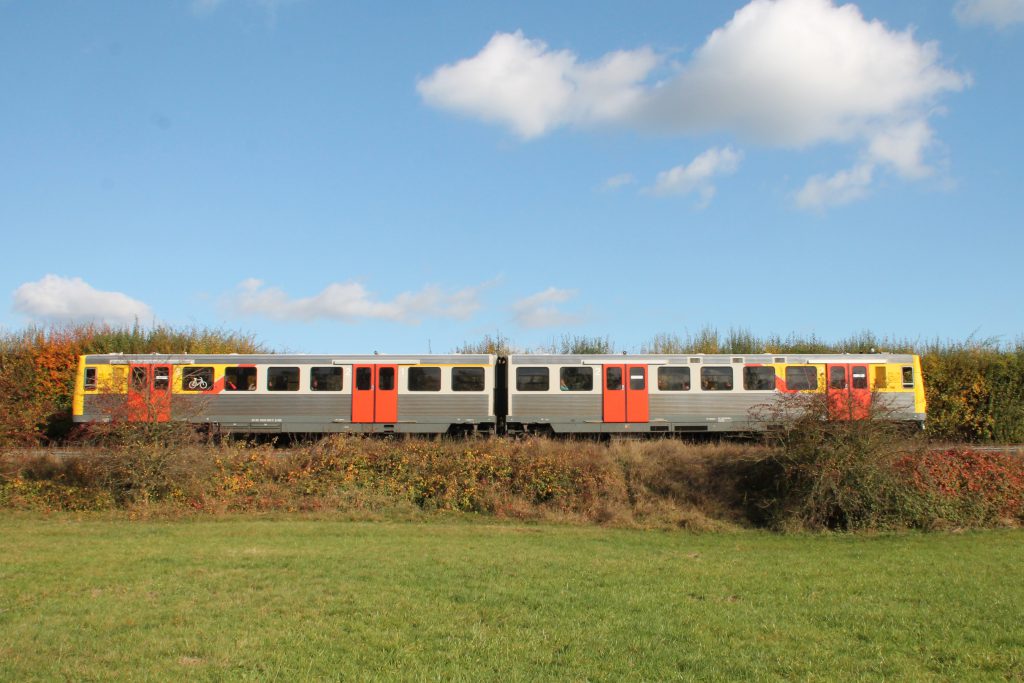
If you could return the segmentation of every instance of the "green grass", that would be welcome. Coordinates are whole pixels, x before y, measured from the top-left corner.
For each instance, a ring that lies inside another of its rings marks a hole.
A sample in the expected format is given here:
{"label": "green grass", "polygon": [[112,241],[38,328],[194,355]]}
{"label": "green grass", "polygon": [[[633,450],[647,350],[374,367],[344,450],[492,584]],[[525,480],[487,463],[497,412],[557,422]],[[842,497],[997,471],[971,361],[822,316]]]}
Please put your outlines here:
{"label": "green grass", "polygon": [[1024,679],[1024,581],[1024,532],[1007,530],[950,534],[780,536],[753,532],[712,535],[435,519],[425,522],[358,522],[290,517],[138,522],[103,517],[0,515],[0,680],[161,680],[430,679],[434,680],[849,679]]}

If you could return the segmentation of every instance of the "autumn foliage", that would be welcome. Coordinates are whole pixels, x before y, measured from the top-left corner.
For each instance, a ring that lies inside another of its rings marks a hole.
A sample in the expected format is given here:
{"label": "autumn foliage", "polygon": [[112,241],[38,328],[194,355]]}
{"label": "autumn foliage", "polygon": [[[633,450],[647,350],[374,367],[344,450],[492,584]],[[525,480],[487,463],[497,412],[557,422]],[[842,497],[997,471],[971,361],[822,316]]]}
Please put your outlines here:
{"label": "autumn foliage", "polygon": [[0,444],[39,445],[61,440],[71,433],[71,409],[74,380],[79,355],[93,353],[176,353],[186,351],[195,353],[252,352],[263,350],[250,336],[233,332],[199,328],[139,327],[121,328],[99,325],[74,325],[61,327],[32,327],[20,332],[0,335]]}

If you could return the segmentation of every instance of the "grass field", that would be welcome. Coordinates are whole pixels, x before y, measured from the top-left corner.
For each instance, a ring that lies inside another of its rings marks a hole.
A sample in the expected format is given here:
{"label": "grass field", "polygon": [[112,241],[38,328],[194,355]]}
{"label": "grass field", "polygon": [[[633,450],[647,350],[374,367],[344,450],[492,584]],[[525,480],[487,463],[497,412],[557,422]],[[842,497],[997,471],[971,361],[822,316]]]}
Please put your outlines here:
{"label": "grass field", "polygon": [[423,679],[446,680],[853,679],[1024,680],[1024,531],[1014,530],[949,534],[847,535],[695,534],[569,526],[457,521],[438,516],[423,522],[359,522],[282,516],[134,522],[116,518],[1,514],[0,519],[0,680],[168,680]]}

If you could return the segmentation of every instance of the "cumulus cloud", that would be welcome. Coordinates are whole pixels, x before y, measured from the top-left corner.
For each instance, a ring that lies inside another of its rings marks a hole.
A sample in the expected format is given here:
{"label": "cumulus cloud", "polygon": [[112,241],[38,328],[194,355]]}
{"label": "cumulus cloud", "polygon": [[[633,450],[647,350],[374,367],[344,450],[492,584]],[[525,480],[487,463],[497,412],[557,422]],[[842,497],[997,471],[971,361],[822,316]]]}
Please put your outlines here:
{"label": "cumulus cloud", "polygon": [[960,0],[954,7],[954,15],[960,23],[968,25],[987,24],[1003,30],[1013,24],[1024,22],[1024,0]]}
{"label": "cumulus cloud", "polygon": [[52,274],[48,274],[38,281],[22,284],[13,293],[13,309],[31,319],[49,322],[104,322],[117,325],[150,320],[153,315],[151,308],[144,303],[120,292],[98,290],[80,278],[67,278]]}
{"label": "cumulus cloud", "polygon": [[610,53],[593,62],[582,62],[569,50],[551,51],[543,41],[527,39],[519,30],[517,33],[496,33],[477,55],[437,69],[434,73],[418,82],[417,89],[427,104],[508,126],[523,138],[537,137],[557,126],[571,123],[580,124],[618,120],[629,113],[643,94],[640,84],[659,60],[650,48]]}
{"label": "cumulus cloud", "polygon": [[471,287],[448,293],[437,286],[429,285],[416,292],[403,292],[390,301],[377,299],[359,282],[332,283],[313,296],[302,298],[291,298],[280,288],[269,286],[259,279],[249,279],[242,282],[229,300],[230,307],[245,314],[260,315],[279,320],[300,320],[331,319],[351,321],[362,319],[381,319],[414,324],[425,318],[444,318],[467,319],[480,307],[478,299],[480,287]]}
{"label": "cumulus cloud", "polygon": [[705,205],[714,197],[715,187],[710,181],[712,177],[735,172],[743,155],[729,147],[724,148],[711,148],[700,154],[687,165],[680,165],[658,174],[655,185],[649,192],[658,195],[682,195],[697,191],[701,199],[701,205]]}
{"label": "cumulus cloud", "polygon": [[519,300],[513,304],[513,310],[516,323],[525,328],[541,328],[580,323],[582,319],[579,315],[563,312],[557,304],[565,303],[576,296],[576,291],[551,287]]}
{"label": "cumulus cloud", "polygon": [[829,0],[752,0],[716,31],[663,81],[652,82],[651,75],[665,60],[648,48],[614,52],[592,62],[582,62],[569,50],[555,51],[521,33],[495,35],[477,55],[440,68],[417,84],[427,104],[509,127],[524,138],[534,138],[561,126],[609,124],[682,135],[723,132],[766,146],[798,149],[827,142],[854,145],[858,155],[910,179],[928,175],[925,153],[934,138],[928,121],[940,96],[969,86],[969,76],[943,66],[937,43],[917,41],[911,30],[891,30],[878,20],[866,20],[854,4],[837,6]]}

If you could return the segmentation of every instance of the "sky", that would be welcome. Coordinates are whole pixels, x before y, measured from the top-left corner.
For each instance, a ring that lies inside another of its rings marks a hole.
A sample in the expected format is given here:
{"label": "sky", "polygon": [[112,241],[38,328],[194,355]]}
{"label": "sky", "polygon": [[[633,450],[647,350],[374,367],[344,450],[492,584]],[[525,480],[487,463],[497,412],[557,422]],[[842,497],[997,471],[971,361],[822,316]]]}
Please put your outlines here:
{"label": "sky", "polygon": [[617,350],[636,351],[659,333],[692,334],[705,327],[837,339],[865,330],[903,340],[1018,338],[1024,331],[1024,176],[1020,159],[1024,146],[1024,0],[882,0],[843,4],[827,0],[474,2],[407,3],[270,0],[65,1],[0,0],[0,225],[6,258],[0,273],[0,329],[74,322],[215,327],[250,333],[274,350],[315,353],[444,353],[489,334],[506,336],[520,347],[540,347],[565,335],[610,337]]}

